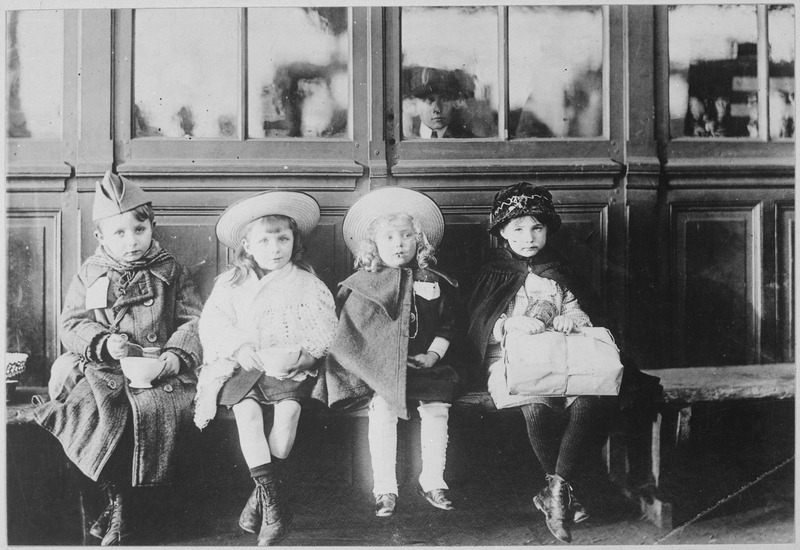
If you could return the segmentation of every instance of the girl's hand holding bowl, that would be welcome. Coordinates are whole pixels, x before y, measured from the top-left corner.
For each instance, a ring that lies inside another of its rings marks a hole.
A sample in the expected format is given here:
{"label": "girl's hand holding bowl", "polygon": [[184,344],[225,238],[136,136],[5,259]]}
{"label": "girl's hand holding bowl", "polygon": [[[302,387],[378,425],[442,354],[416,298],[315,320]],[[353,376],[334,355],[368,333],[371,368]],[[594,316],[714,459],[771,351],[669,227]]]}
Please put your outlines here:
{"label": "girl's hand holding bowl", "polygon": [[259,370],[264,370],[261,358],[253,345],[244,343],[234,355],[234,357],[241,367],[246,371]]}
{"label": "girl's hand holding bowl", "polygon": [[262,363],[265,374],[280,379],[290,378],[296,375],[303,367],[301,360],[302,350],[301,346],[279,346],[262,349],[257,353]]}

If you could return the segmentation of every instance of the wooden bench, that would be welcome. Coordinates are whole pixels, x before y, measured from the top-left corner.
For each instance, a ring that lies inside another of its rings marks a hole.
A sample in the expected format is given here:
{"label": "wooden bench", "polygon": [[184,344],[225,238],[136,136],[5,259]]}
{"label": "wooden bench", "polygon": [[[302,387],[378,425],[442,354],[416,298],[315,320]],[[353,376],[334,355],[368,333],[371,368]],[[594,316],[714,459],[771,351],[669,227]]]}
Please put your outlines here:
{"label": "wooden bench", "polygon": [[[655,370],[648,373],[660,377],[664,390],[663,397],[653,406],[653,413],[640,427],[644,433],[632,434],[617,430],[610,435],[604,450],[606,466],[611,477],[628,497],[637,501],[646,517],[661,528],[672,528],[672,505],[662,491],[662,464],[684,447],[689,438],[693,404],[736,400],[793,399],[795,395],[795,364],[761,365],[667,369]],[[453,414],[470,411],[481,413],[512,413],[518,409],[497,410],[488,392],[470,392],[461,396],[453,405]],[[8,426],[32,423],[30,395],[44,392],[45,388],[29,388],[21,391],[15,403],[6,407],[6,420]],[[358,463],[357,455],[363,454],[366,442],[352,430],[350,441],[343,443],[353,462],[350,466],[351,480],[355,485],[364,485],[369,474],[364,463]],[[646,476],[630,476],[629,466],[633,460],[642,461],[642,453],[647,464]],[[339,414],[320,407],[314,412],[339,417],[366,417],[366,409]],[[232,411],[221,410],[219,419],[233,421]],[[637,435],[644,445],[630,446],[631,435]]]}
{"label": "wooden bench", "polygon": [[[795,364],[777,364],[710,367],[675,368],[645,371],[660,378],[664,391],[662,398],[655,405],[654,415],[643,424],[645,449],[627,449],[630,434],[612,433],[606,447],[606,453],[609,472],[628,497],[637,500],[644,515],[659,528],[668,529],[673,527],[673,505],[662,489],[664,464],[685,449],[691,435],[692,407],[702,403],[738,401],[777,400],[795,399]],[[628,457],[644,452],[649,471],[645,479],[630,479],[628,475]]]}

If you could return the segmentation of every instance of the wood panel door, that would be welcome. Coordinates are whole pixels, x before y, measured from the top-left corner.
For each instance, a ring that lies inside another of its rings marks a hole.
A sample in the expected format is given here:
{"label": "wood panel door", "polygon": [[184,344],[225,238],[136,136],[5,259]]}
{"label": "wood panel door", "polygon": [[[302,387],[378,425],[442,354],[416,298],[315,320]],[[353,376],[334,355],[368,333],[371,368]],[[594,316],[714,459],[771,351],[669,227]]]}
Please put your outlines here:
{"label": "wood panel door", "polygon": [[6,321],[7,351],[19,351],[29,354],[27,369],[20,381],[21,385],[46,386],[49,379],[50,366],[60,352],[58,336],[58,318],[61,306],[61,210],[57,208],[40,208],[34,209],[12,208],[7,213],[7,314]]}
{"label": "wood panel door", "polygon": [[674,366],[707,366],[757,363],[761,353],[761,290],[762,258],[761,203],[757,201],[717,202],[679,202],[671,204],[672,267],[671,282],[674,301],[671,328],[671,346]]}

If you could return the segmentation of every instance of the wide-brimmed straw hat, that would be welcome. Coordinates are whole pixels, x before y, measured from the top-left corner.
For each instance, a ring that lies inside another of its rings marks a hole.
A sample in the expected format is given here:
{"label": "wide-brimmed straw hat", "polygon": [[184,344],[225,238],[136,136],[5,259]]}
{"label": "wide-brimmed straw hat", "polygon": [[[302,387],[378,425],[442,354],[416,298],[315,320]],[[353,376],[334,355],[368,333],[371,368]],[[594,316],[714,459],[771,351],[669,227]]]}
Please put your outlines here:
{"label": "wide-brimmed straw hat", "polygon": [[371,224],[379,217],[397,213],[404,213],[413,217],[417,222],[433,247],[439,246],[444,233],[444,219],[441,211],[437,204],[428,196],[417,191],[398,187],[384,187],[368,193],[359,199],[348,211],[343,223],[343,232],[346,244],[351,251],[356,253],[359,243],[366,238]]}
{"label": "wide-brimmed straw hat", "polygon": [[237,201],[226,209],[220,217],[216,225],[216,232],[218,240],[230,248],[234,249],[240,244],[245,235],[245,228],[251,222],[264,216],[271,215],[282,215],[294,219],[301,234],[306,235],[310,234],[319,222],[320,216],[319,206],[315,199],[306,193],[291,191],[282,191],[274,190],[265,192]]}

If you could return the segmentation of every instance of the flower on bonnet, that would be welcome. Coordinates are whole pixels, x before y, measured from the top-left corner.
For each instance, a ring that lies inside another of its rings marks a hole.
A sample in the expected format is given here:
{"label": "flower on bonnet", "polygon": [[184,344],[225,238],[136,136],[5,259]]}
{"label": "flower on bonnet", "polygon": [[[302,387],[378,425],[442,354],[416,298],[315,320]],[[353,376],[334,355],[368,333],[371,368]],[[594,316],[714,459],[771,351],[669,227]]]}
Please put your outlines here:
{"label": "flower on bonnet", "polygon": [[547,226],[549,233],[554,233],[561,227],[561,218],[555,210],[551,194],[545,187],[535,187],[527,182],[520,182],[503,189],[496,194],[493,203],[488,230],[497,236],[501,228],[510,220],[525,216],[533,216],[540,222]]}

